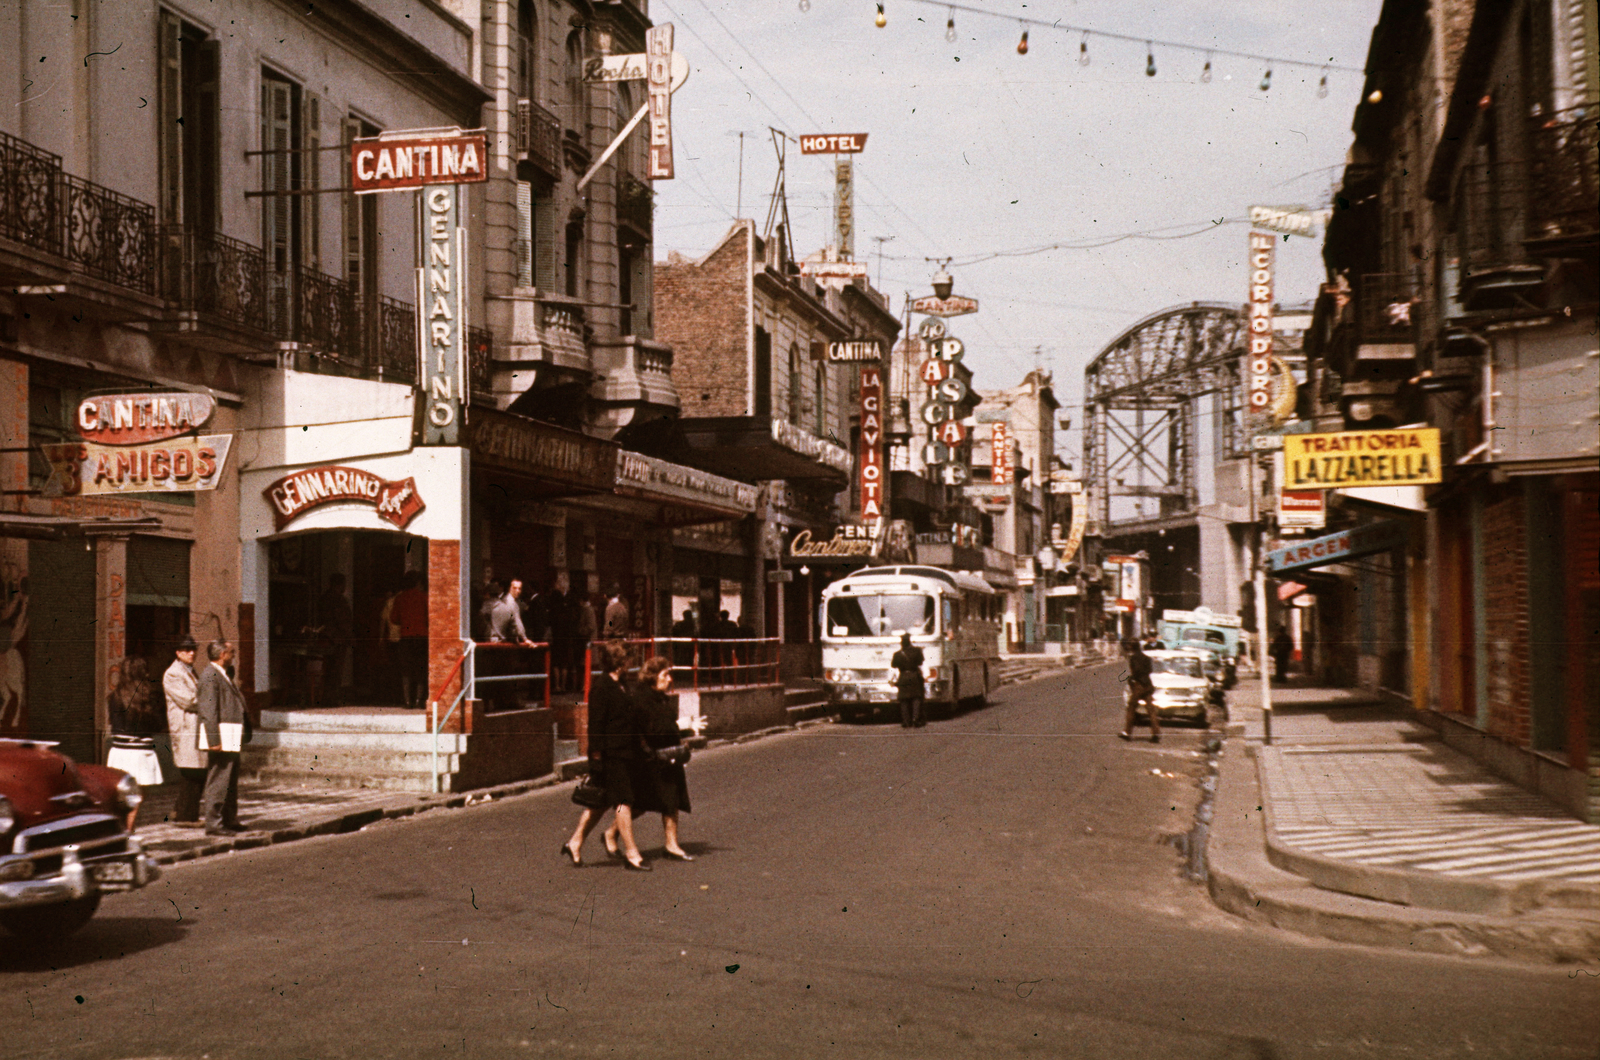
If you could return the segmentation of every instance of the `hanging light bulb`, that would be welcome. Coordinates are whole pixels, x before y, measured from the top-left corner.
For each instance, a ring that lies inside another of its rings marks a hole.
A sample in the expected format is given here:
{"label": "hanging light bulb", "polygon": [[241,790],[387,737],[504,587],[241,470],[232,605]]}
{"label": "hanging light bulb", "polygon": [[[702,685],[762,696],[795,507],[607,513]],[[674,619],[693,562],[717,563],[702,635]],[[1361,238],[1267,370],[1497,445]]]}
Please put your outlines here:
{"label": "hanging light bulb", "polygon": [[1153,51],[1151,42],[1147,41],[1147,65],[1145,69],[1145,73],[1147,77],[1155,77],[1157,70],[1153,56]]}
{"label": "hanging light bulb", "polygon": [[1316,94],[1319,99],[1328,97],[1328,88],[1327,67],[1323,68]]}
{"label": "hanging light bulb", "polygon": [[1210,83],[1212,79],[1212,66],[1211,53],[1208,53],[1206,60],[1200,75],[1200,81],[1203,83]]}
{"label": "hanging light bulb", "polygon": [[803,13],[808,13],[811,6],[811,0],[799,0],[798,6],[800,11]]}
{"label": "hanging light bulb", "polygon": [[884,4],[880,2],[875,5],[877,9],[874,23],[878,28],[882,28],[886,26],[887,20],[884,8]]}
{"label": "hanging light bulb", "polygon": [[1260,91],[1265,92],[1269,91],[1271,86],[1272,71],[1270,65],[1266,70],[1258,86]]}
{"label": "hanging light bulb", "polygon": [[950,9],[947,19],[947,25],[945,33],[945,39],[949,42],[954,43],[957,38],[953,13],[953,9]]}
{"label": "hanging light bulb", "polygon": [[1017,52],[1021,55],[1027,55],[1029,46],[1028,44],[1029,32],[1025,27],[1022,31],[1021,37],[1017,46]]}
{"label": "hanging light bulb", "polygon": [[1085,67],[1089,66],[1091,61],[1087,45],[1088,34],[1086,30],[1082,35],[1080,42],[1080,53],[1077,61],[1079,65]]}

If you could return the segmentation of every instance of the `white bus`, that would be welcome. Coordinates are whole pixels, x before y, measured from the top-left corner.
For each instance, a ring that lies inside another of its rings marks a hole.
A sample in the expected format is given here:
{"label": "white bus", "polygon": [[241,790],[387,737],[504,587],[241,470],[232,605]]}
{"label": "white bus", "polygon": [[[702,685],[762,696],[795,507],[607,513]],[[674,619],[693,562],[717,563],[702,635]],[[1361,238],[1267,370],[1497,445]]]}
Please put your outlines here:
{"label": "white bus", "polygon": [[912,642],[923,650],[927,707],[951,709],[963,699],[981,703],[997,683],[1003,600],[979,574],[924,566],[868,567],[836,582],[823,590],[820,616],[823,672],[830,703],[847,721],[872,714],[897,700],[896,674],[889,664],[903,633],[911,633]]}

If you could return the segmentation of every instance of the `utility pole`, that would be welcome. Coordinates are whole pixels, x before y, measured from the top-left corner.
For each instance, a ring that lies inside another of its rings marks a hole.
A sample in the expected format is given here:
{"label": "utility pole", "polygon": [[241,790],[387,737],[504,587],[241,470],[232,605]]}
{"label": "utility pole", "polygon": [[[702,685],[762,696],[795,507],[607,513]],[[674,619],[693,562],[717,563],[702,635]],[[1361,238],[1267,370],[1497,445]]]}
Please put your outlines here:
{"label": "utility pole", "polygon": [[892,235],[888,236],[875,236],[871,237],[877,244],[878,271],[876,287],[880,292],[882,289],[882,277],[883,245],[886,242],[891,241],[896,237]]}
{"label": "utility pole", "polygon": [[1264,731],[1264,744],[1272,745],[1272,711],[1271,676],[1267,667],[1267,603],[1266,580],[1267,529],[1265,512],[1260,510],[1263,487],[1257,476],[1263,459],[1260,453],[1252,451],[1250,455],[1252,517],[1256,527],[1254,582],[1257,635],[1257,661],[1260,677],[1260,691]]}

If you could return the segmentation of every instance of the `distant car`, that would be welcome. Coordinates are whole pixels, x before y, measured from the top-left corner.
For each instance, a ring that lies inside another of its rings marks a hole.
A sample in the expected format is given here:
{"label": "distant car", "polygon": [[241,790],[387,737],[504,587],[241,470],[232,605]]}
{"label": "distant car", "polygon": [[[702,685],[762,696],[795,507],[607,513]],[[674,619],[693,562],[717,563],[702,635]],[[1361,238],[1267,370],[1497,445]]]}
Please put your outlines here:
{"label": "distant car", "polygon": [[44,941],[64,937],[85,925],[97,909],[104,892],[142,888],[159,877],[160,870],[130,828],[142,798],[138,783],[125,772],[100,765],[78,764],[46,742],[0,738],[0,925],[25,940]]}
{"label": "distant car", "polygon": [[[1200,654],[1191,651],[1153,650],[1146,653],[1151,661],[1151,674],[1154,687],[1153,703],[1163,722],[1170,718],[1183,718],[1204,725],[1208,723],[1208,702],[1211,696],[1211,683],[1206,674],[1204,661]],[[1135,714],[1144,717],[1146,712],[1141,706]],[[1124,693],[1131,697],[1131,685]]]}

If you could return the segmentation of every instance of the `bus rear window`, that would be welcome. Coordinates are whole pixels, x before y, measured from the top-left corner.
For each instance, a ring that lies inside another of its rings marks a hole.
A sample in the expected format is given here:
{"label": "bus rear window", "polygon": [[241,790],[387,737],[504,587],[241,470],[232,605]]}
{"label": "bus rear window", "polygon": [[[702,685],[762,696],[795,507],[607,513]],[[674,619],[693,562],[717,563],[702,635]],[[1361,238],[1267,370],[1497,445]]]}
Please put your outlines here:
{"label": "bus rear window", "polygon": [[833,598],[828,604],[827,613],[828,635],[835,637],[862,636],[897,636],[904,632],[920,635],[932,633],[934,629],[935,607],[933,598],[922,594],[883,594]]}

